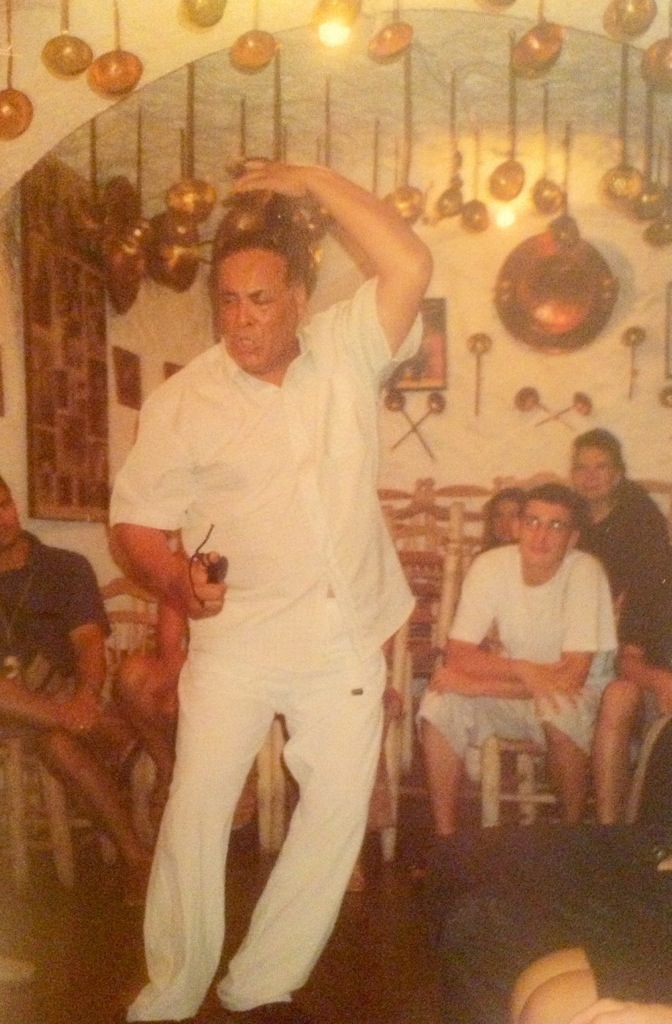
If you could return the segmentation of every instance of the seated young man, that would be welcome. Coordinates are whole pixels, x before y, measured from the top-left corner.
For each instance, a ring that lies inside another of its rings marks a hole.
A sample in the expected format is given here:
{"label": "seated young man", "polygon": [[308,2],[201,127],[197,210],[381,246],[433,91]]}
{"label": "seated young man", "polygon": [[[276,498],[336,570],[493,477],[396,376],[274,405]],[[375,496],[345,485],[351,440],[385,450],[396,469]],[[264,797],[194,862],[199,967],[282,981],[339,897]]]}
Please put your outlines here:
{"label": "seated young man", "polygon": [[467,833],[436,842],[430,888],[431,908],[439,925],[446,1021],[474,1024],[582,1024],[601,1020],[596,1000],[619,1001],[627,1006],[615,1008],[614,1024],[662,1024],[670,1015],[653,1016],[654,1009],[634,1008],[631,1004],[672,1004],[672,719],[665,719],[648,754],[638,813],[634,823],[606,825],[589,823],[568,827],[561,824],[504,827]]}
{"label": "seated young man", "polygon": [[418,711],[436,832],[445,836],[455,832],[457,803],[467,745],[480,745],[491,734],[510,739],[532,739],[547,746],[551,774],[560,800],[565,822],[579,822],[584,814],[593,729],[602,690],[611,676],[616,640],[610,591],[605,572],[595,557],[575,550],[584,505],[575,492],[561,484],[547,483],[528,491],[521,517],[518,543],[483,552],[469,569],[446,649],[444,663],[435,673]]}
{"label": "seated young man", "polygon": [[106,674],[105,639],[108,624],[95,576],[89,562],[78,553],[47,546],[22,529],[16,505],[6,482],[0,476],[0,727],[28,726],[41,757],[110,834],[127,866],[127,896],[134,900],[142,896],[149,865],[149,854],[134,832],[125,794],[117,774],[138,742],[136,734],[118,714],[103,705],[101,696]]}

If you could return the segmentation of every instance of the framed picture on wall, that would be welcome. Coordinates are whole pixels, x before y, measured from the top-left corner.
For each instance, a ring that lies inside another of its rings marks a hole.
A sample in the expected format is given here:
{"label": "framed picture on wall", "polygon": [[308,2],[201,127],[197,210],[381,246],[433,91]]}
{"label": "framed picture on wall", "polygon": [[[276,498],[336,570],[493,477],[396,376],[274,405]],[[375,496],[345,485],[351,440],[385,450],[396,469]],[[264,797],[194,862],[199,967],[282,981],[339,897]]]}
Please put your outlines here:
{"label": "framed picture on wall", "polygon": [[28,510],[31,518],[105,522],[109,503],[107,358],[105,286],[101,270],[88,253],[76,245],[76,236],[67,212],[86,200],[91,186],[72,170],[53,158],[46,158],[23,178],[21,196],[22,206],[23,284],[27,414]]}
{"label": "framed picture on wall", "polygon": [[446,320],[446,298],[424,298],[421,307],[423,330],[421,345],[415,356],[401,364],[395,373],[390,385],[403,390],[445,390],[448,385],[448,366]]}

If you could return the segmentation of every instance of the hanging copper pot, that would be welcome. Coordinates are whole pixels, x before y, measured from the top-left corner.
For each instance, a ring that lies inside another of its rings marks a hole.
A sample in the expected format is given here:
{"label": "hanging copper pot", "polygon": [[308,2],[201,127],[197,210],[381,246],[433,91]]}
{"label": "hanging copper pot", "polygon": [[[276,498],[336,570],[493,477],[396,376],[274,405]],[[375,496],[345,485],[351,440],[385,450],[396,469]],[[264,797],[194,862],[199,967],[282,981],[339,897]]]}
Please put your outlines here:
{"label": "hanging copper pot", "polygon": [[69,30],[69,0],[61,0],[61,30],[59,35],[47,41],[42,50],[42,60],[49,71],[58,77],[71,78],[80,74],[88,68],[93,58],[93,52],[90,46],[83,40],[71,34]]}
{"label": "hanging copper pot", "polygon": [[147,270],[147,253],[152,227],[149,221],[141,218],[125,230],[119,230],[105,236],[101,246],[106,288],[111,304],[117,313],[123,314],[129,310],[137,298],[141,282]]}
{"label": "hanging copper pot", "polygon": [[613,39],[619,42],[629,41],[636,38],[648,30],[657,14],[657,7],[654,0],[611,0],[606,9],[603,16],[603,25],[606,33]]}
{"label": "hanging copper pot", "polygon": [[188,290],[195,281],[200,261],[198,229],[192,220],[176,216],[172,211],[165,210],[153,217],[151,221],[152,232],[147,249],[147,270],[150,277],[157,282],[175,291],[180,292]]}
{"label": "hanging copper pot", "polygon": [[409,184],[410,170],[412,155],[413,121],[412,110],[411,51],[409,47],[404,53],[404,132],[402,141],[401,184],[384,199],[393,206],[404,220],[412,224],[416,222],[423,212],[425,201],[425,194],[418,188]]}
{"label": "hanging copper pot", "polygon": [[118,175],[108,180],[100,191],[100,200],[103,211],[103,231],[113,233],[126,230],[140,218],[141,210],[140,198],[137,190],[126,176]]}
{"label": "hanging copper pot", "polygon": [[556,62],[561,52],[564,35],[563,29],[561,25],[547,21],[544,16],[544,0],[540,0],[539,7],[539,22],[519,39],[513,48],[512,57],[512,66],[516,75],[529,79],[541,77],[549,72]]}
{"label": "hanging copper pot", "polygon": [[510,41],[509,68],[509,120],[510,154],[508,158],[497,166],[492,172],[489,179],[489,190],[492,196],[502,202],[508,202],[516,198],[522,190],[525,179],[525,171],[523,165],[516,159],[517,129],[517,85],[513,67],[513,52],[515,45],[515,40],[512,33]]}
{"label": "hanging copper pot", "polygon": [[495,305],[505,327],[521,341],[547,352],[567,352],[583,346],[597,335],[609,319],[618,293],[618,284],[605,260],[593,245],[581,238],[574,218],[564,214],[551,223],[546,231],[524,241],[507,257],[498,275],[495,290]]}

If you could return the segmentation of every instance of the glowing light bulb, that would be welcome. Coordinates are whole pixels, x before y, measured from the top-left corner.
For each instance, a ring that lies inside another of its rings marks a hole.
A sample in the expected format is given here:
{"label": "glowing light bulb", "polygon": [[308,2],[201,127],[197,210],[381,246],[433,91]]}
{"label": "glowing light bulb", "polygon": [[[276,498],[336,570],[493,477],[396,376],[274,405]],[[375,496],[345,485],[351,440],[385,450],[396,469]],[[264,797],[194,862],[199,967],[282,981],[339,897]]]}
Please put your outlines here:
{"label": "glowing light bulb", "polygon": [[516,220],[516,212],[511,206],[507,205],[498,208],[495,213],[495,223],[500,228],[507,228],[512,226]]}
{"label": "glowing light bulb", "polygon": [[318,37],[323,44],[332,47],[344,45],[350,37],[351,33],[351,26],[339,21],[335,20],[323,23],[319,26],[317,31]]}

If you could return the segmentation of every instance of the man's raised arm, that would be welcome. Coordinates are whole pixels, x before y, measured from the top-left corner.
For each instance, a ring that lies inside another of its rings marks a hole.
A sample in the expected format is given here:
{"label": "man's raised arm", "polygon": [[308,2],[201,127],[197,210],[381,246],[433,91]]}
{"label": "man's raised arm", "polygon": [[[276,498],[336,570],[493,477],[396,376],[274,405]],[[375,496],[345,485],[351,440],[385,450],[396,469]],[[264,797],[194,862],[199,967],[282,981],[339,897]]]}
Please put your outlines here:
{"label": "man's raised arm", "polygon": [[259,162],[235,182],[232,191],[238,193],[263,189],[298,197],[309,196],[327,211],[347,237],[364,255],[372,273],[378,277],[377,305],[379,318],[393,355],[397,351],[410,330],[431,277],[432,259],[429,250],[392,206],[344,177],[323,166],[298,166],[275,163]]}

